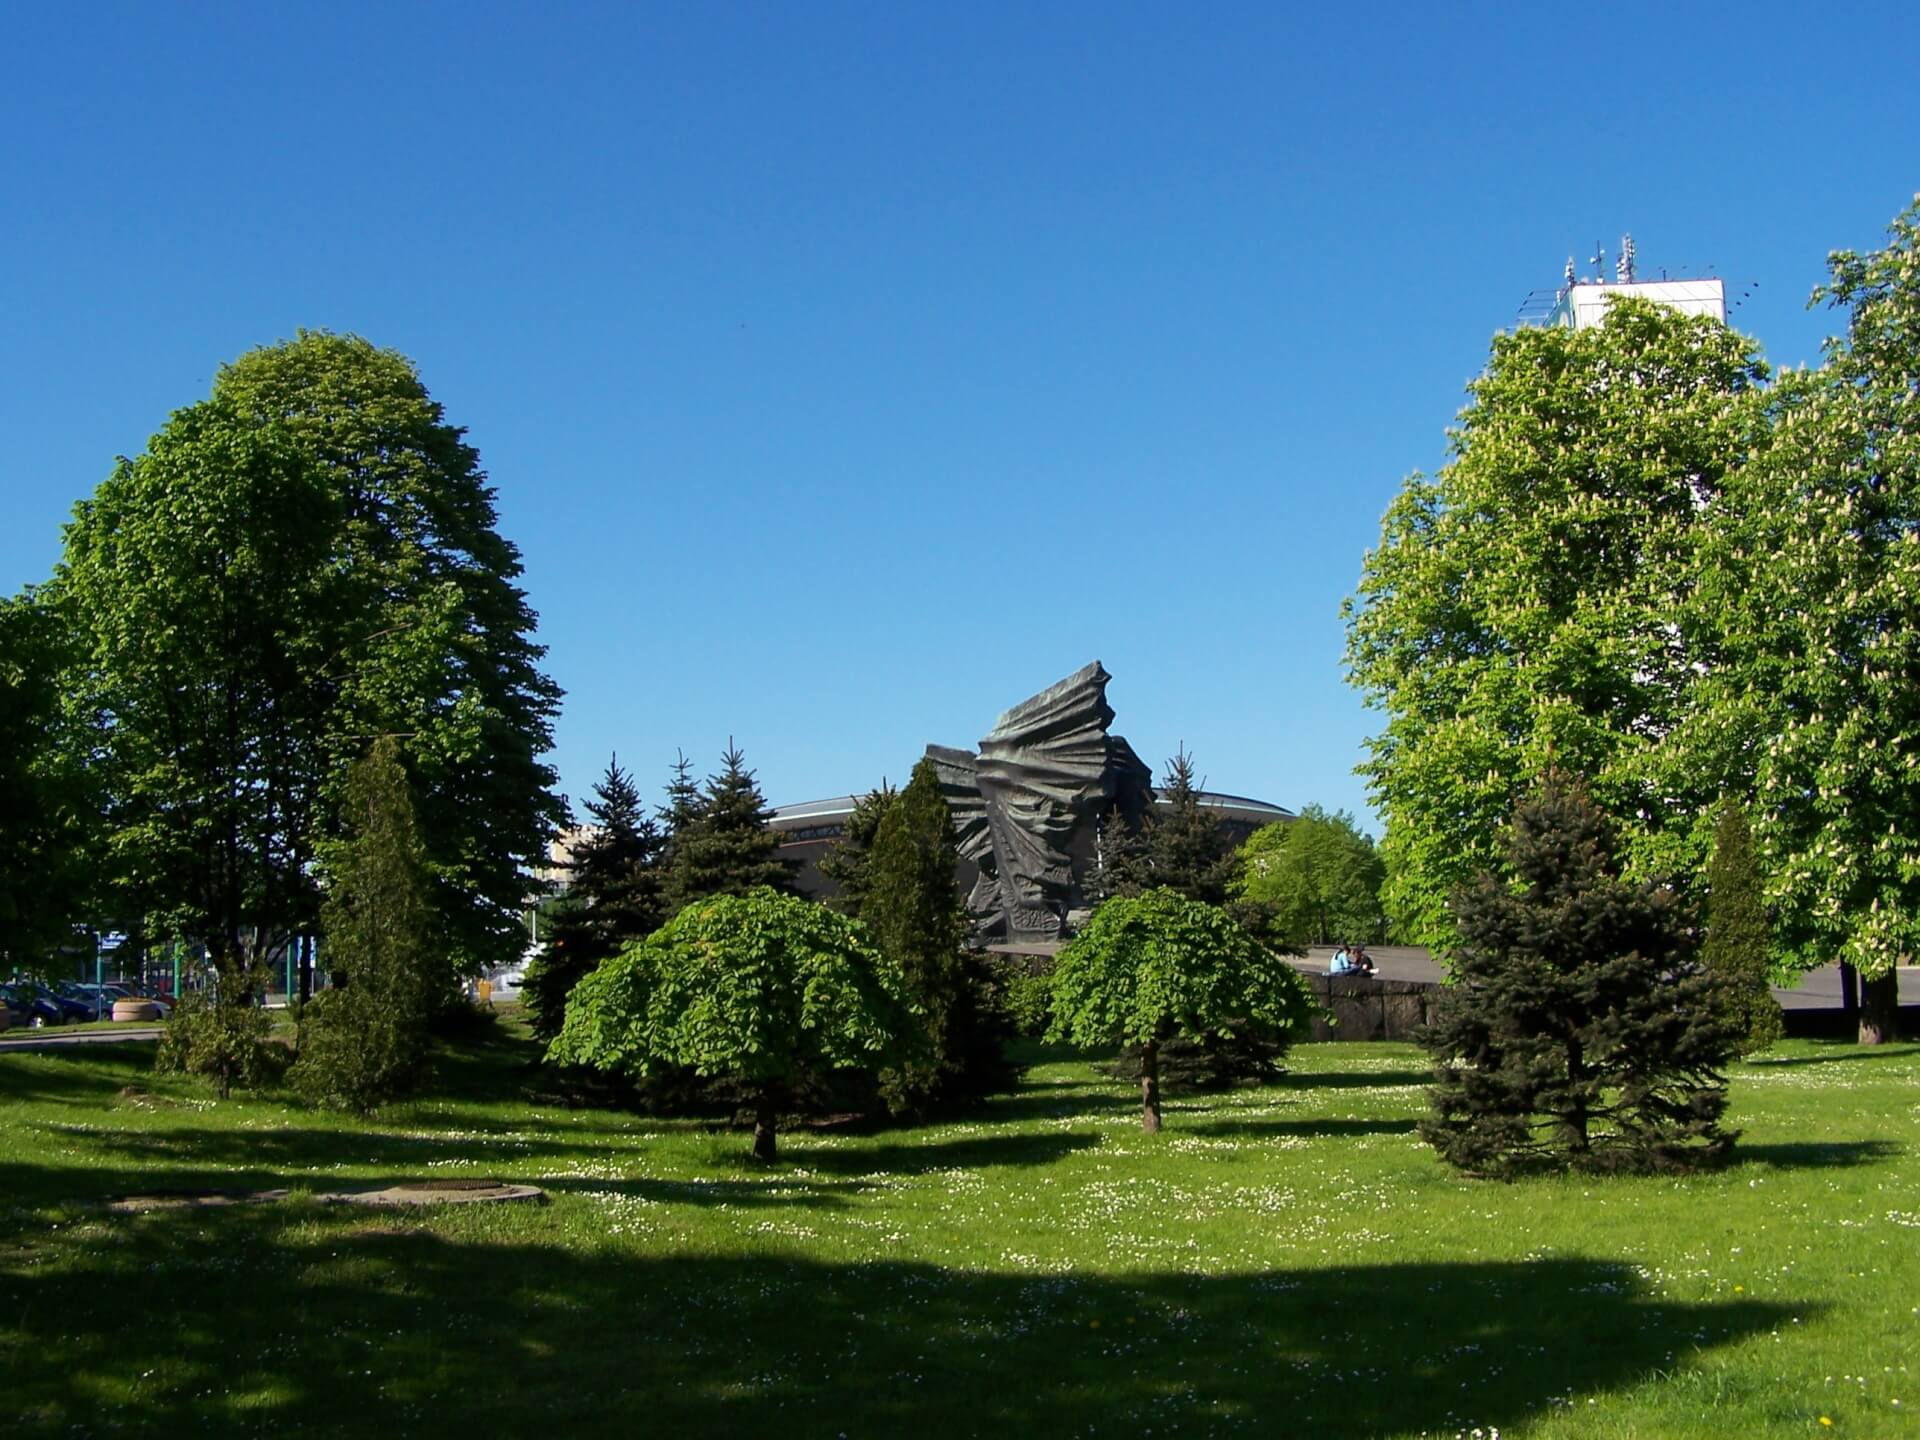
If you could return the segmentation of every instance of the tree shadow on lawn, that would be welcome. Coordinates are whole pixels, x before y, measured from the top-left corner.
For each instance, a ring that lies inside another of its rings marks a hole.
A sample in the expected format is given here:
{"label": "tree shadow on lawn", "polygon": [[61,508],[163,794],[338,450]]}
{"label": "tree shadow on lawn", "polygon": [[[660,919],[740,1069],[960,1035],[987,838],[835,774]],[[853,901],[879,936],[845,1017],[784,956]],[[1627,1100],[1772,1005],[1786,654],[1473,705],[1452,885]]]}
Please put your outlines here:
{"label": "tree shadow on lawn", "polygon": [[830,1149],[789,1148],[782,1151],[782,1159],[809,1170],[842,1175],[915,1175],[944,1170],[1039,1166],[1053,1164],[1076,1151],[1097,1146],[1101,1139],[1095,1135],[1067,1132],[1039,1133],[1015,1132],[937,1140],[922,1144],[886,1144]]}
{"label": "tree shadow on lawn", "polygon": [[1736,1143],[1730,1157],[1733,1164],[1751,1163],[1781,1169],[1851,1168],[1892,1158],[1905,1153],[1905,1147],[1890,1141],[1873,1139],[1857,1141],[1765,1143],[1758,1144]]}
{"label": "tree shadow on lawn", "polygon": [[1910,1059],[1920,1056],[1920,1043],[1890,1043],[1874,1046],[1862,1046],[1852,1041],[1823,1041],[1818,1043],[1826,1053],[1807,1056],[1756,1056],[1746,1060],[1745,1064],[1755,1069],[1790,1068],[1812,1065],[1894,1059]]}
{"label": "tree shadow on lawn", "polygon": [[1411,1118],[1374,1119],[1366,1118],[1328,1118],[1304,1120],[1250,1119],[1203,1121],[1178,1127],[1180,1133],[1214,1136],[1243,1136],[1255,1138],[1348,1138],[1361,1136],[1414,1133],[1417,1122]]}
{"label": "tree shadow on lawn", "polygon": [[1329,1071],[1300,1074],[1290,1072],[1275,1083],[1278,1087],[1309,1090],[1318,1089],[1356,1089],[1398,1087],[1430,1084],[1434,1078],[1431,1069],[1415,1069],[1364,1072],[1356,1071]]}
{"label": "tree shadow on lawn", "polygon": [[1496,1424],[1504,1427],[1687,1362],[1682,1357],[1762,1332],[1815,1309],[1750,1300],[1684,1304],[1650,1294],[1630,1263],[1579,1260],[1354,1266],[1214,1276],[1156,1273],[1109,1276],[987,1273],[899,1261],[832,1263],[776,1255],[682,1254],[654,1256],[506,1240],[459,1244],[399,1217],[368,1218],[297,1206],[127,1218],[111,1244],[52,1235],[26,1253],[0,1250],[0,1313],[11,1317],[0,1370],[18,1436],[126,1426],[152,1433],[218,1437],[282,1433],[359,1435],[379,1429],[420,1437],[510,1434],[733,1436],[1202,1433],[1224,1423],[1342,1439]]}

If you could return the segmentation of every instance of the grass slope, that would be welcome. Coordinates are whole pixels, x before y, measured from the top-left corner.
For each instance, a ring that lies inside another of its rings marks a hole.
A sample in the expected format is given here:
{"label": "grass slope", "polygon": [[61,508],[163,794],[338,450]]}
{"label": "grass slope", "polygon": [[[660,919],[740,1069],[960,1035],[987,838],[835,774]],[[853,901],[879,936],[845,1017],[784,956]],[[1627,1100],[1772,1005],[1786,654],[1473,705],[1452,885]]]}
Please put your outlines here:
{"label": "grass slope", "polygon": [[[1465,1181],[1444,1170],[1412,1134],[1425,1074],[1412,1048],[1350,1044],[1302,1047],[1287,1084],[1217,1096],[1172,1098],[1163,1135],[1143,1136],[1131,1092],[1057,1053],[973,1122],[869,1135],[789,1134],[772,1172],[747,1167],[744,1135],[542,1104],[526,1041],[510,1033],[442,1058],[435,1094],[366,1126],[269,1096],[217,1105],[192,1083],[148,1074],[149,1046],[0,1055],[0,1414],[19,1435],[584,1435],[1448,1435],[1498,1428],[1502,1437],[1900,1435],[1916,1432],[1920,1288],[1920,1048],[1793,1044],[1736,1074],[1734,1120],[1746,1132],[1730,1170],[1690,1179]],[[313,1203],[317,1190],[420,1176],[513,1178],[544,1185],[552,1204],[377,1214]],[[101,1198],[168,1187],[292,1188],[286,1204],[122,1216],[103,1212]]]}

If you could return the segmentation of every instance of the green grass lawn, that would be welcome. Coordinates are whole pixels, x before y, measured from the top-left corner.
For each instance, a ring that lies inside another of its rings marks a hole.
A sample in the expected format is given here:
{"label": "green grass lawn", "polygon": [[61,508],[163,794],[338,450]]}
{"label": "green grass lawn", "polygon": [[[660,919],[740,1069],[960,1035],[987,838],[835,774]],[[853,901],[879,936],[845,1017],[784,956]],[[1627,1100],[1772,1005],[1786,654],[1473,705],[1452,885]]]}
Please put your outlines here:
{"label": "green grass lawn", "polygon": [[[558,1106],[514,1027],[441,1059],[435,1093],[365,1126],[273,1096],[217,1103],[192,1082],[149,1074],[150,1045],[0,1055],[0,1416],[0,1435],[225,1435],[684,1436],[1454,1436],[1497,1428],[1502,1437],[1901,1435],[1920,1433],[1920,1048],[1794,1044],[1736,1072],[1733,1121],[1746,1131],[1730,1169],[1687,1179],[1465,1181],[1444,1170],[1411,1132],[1423,1105],[1421,1056],[1403,1045],[1303,1046],[1286,1084],[1172,1100],[1161,1136],[1142,1135],[1131,1092],[1057,1052],[976,1119],[923,1130],[785,1135],[777,1168],[749,1168],[744,1133]],[[318,1190],[418,1177],[501,1177],[539,1183],[551,1204],[379,1213],[315,1203]],[[291,1188],[282,1204],[119,1216],[102,1199],[159,1188]]]}

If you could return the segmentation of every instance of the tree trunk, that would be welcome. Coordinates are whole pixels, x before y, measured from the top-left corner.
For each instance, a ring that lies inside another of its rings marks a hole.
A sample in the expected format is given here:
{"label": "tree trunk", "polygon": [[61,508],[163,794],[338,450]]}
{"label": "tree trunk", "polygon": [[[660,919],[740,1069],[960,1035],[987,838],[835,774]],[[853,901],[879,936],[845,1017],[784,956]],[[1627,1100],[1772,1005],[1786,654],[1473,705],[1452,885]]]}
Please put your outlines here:
{"label": "tree trunk", "polygon": [[1157,1040],[1149,1040],[1142,1046],[1141,1063],[1141,1081],[1143,1106],[1142,1125],[1145,1132],[1158,1132],[1162,1127],[1158,1069]]}
{"label": "tree trunk", "polygon": [[311,999],[313,982],[313,938],[309,935],[301,937],[298,964],[298,990],[300,1002],[304,1003]]}
{"label": "tree trunk", "polygon": [[1852,964],[1842,961],[1839,966],[1841,989],[1841,1001],[1843,1013],[1850,1016],[1858,1014],[1860,1007],[1857,970]]}
{"label": "tree trunk", "polygon": [[1567,1044],[1569,1087],[1573,1095],[1573,1104],[1564,1121],[1570,1152],[1576,1155],[1585,1155],[1589,1149],[1589,1112],[1583,1088],[1585,1077],[1583,1046],[1577,1037],[1569,1037]]}
{"label": "tree trunk", "polygon": [[772,1090],[762,1091],[756,1106],[751,1156],[756,1162],[771,1163],[776,1159],[776,1126],[778,1110],[776,1094]]}
{"label": "tree trunk", "polygon": [[1858,1044],[1875,1045],[1895,1040],[1898,1018],[1898,972],[1890,967],[1884,975],[1862,981],[1860,986],[1861,998],[1858,1027]]}

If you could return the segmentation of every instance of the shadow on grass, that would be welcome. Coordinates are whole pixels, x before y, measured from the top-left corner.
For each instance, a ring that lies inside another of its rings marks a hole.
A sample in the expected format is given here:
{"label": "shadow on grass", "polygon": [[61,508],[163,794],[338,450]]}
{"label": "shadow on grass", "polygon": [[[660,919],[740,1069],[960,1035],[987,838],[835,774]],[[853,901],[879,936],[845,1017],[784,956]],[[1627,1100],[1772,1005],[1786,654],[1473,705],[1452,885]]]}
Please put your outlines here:
{"label": "shadow on grass", "polygon": [[1242,1136],[1254,1138],[1351,1138],[1360,1136],[1413,1133],[1417,1123],[1413,1118],[1374,1119],[1362,1118],[1333,1118],[1290,1120],[1249,1118],[1203,1121],[1180,1126],[1181,1132],[1212,1136]]}
{"label": "shadow on grass", "polygon": [[1010,1133],[963,1137],[920,1144],[887,1144],[863,1146],[857,1149],[788,1149],[781,1158],[810,1170],[833,1174],[866,1174],[912,1175],[944,1170],[1025,1167],[1054,1164],[1072,1152],[1099,1145],[1099,1136],[1060,1132],[1056,1133]]}
{"label": "shadow on grass", "polygon": [[1363,1072],[1334,1071],[1287,1075],[1279,1083],[1282,1087],[1305,1090],[1330,1089],[1359,1089],[1431,1084],[1433,1075],[1430,1069],[1413,1068],[1385,1071]]}
{"label": "shadow on grass", "polygon": [[[10,1317],[0,1368],[16,1437],[125,1426],[147,1433],[223,1437],[268,1433],[631,1436],[641,1416],[647,1433],[678,1436],[1208,1433],[1224,1425],[1342,1439],[1524,1423],[1577,1397],[1642,1381],[1683,1355],[1743,1340],[1814,1308],[1747,1300],[1686,1304],[1650,1294],[1632,1264],[1561,1258],[1522,1262],[1356,1266],[1213,1276],[1150,1272],[1119,1277],[986,1273],[891,1261],[833,1263],[768,1255],[642,1255],[526,1242],[523,1231],[460,1244],[401,1217],[366,1218],[290,1206],[126,1219],[110,1245],[51,1235],[0,1253],[0,1313]],[[221,1300],[204,1304],[211,1275]]]}
{"label": "shadow on grass", "polygon": [[552,1194],[589,1194],[631,1197],[648,1203],[685,1204],[703,1207],[834,1209],[846,1208],[851,1198],[875,1188],[858,1180],[815,1181],[784,1175],[778,1171],[767,1171],[765,1179],[693,1179],[677,1180],[634,1178],[608,1180],[570,1177],[542,1177],[537,1184]]}
{"label": "shadow on grass", "polygon": [[1820,1042],[1825,1053],[1807,1056],[1756,1056],[1746,1062],[1755,1068],[1764,1069],[1777,1067],[1790,1068],[1811,1065],[1893,1059],[1911,1059],[1920,1054],[1920,1044],[1892,1042],[1875,1046],[1863,1046],[1851,1041]]}
{"label": "shadow on grass", "polygon": [[1734,1164],[1750,1163],[1783,1169],[1849,1168],[1873,1163],[1903,1154],[1905,1147],[1893,1142],[1881,1140],[1838,1142],[1796,1142],[1749,1144],[1744,1142],[1736,1144],[1730,1158]]}

